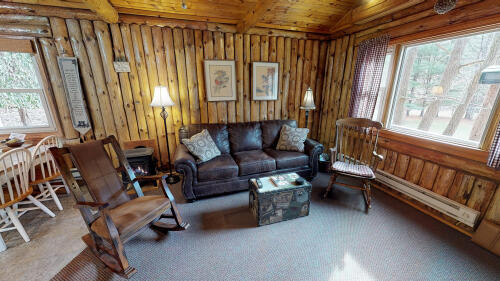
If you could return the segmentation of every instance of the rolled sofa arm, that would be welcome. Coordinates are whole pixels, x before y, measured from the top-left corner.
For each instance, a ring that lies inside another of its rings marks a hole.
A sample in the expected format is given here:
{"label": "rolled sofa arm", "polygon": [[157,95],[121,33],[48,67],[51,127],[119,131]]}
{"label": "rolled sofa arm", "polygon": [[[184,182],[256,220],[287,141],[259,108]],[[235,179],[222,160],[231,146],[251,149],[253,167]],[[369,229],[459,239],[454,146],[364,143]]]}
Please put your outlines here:
{"label": "rolled sofa arm", "polygon": [[319,157],[323,151],[324,150],[324,146],[320,143],[314,140],[310,139],[306,139],[305,143],[304,144],[304,153],[308,155],[309,157],[309,166],[312,168],[311,177],[315,177],[317,175],[318,169],[318,163]]}
{"label": "rolled sofa arm", "polygon": [[194,200],[195,196],[193,190],[193,184],[196,178],[197,174],[197,170],[196,161],[190,153],[187,148],[184,144],[179,144],[176,148],[174,156],[174,164],[175,170],[179,173],[183,174],[182,189],[183,194],[186,200]]}

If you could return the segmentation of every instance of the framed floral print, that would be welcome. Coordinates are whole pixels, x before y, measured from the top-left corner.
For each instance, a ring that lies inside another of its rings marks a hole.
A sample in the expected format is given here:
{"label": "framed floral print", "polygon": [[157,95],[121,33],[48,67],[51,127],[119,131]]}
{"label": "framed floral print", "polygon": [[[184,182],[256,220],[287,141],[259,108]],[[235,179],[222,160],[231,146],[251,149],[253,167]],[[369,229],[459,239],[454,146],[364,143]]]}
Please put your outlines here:
{"label": "framed floral print", "polygon": [[277,100],[278,91],[279,63],[271,62],[253,62],[253,67],[252,71],[253,77],[253,100]]}
{"label": "framed floral print", "polygon": [[207,96],[207,101],[227,101],[236,100],[236,88],[235,61],[223,60],[204,60],[205,76],[205,80]]}

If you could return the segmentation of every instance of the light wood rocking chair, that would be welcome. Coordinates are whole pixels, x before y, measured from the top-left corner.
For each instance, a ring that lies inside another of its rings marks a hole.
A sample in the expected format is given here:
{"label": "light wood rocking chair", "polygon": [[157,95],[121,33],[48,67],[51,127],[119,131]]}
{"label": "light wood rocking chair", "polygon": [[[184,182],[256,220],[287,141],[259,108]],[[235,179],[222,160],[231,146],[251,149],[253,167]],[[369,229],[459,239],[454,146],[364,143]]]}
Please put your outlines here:
{"label": "light wood rocking chair", "polygon": [[[365,202],[366,212],[371,208],[371,183],[375,178],[375,174],[378,162],[383,160],[383,156],[376,153],[379,132],[382,127],[382,123],[363,118],[348,118],[336,120],[336,147],[330,148],[331,170],[331,177],[326,191],[323,196],[325,199],[331,191],[334,184],[336,184],[360,190],[362,191]],[[361,180],[362,186],[357,186],[335,181],[339,175],[353,178]]]}
{"label": "light wood rocking chair", "polygon": [[[162,231],[169,231],[184,230],[189,227],[189,223],[183,222],[176,206],[174,198],[163,176],[136,177],[125,157],[115,137],[110,136],[104,139],[62,148],[50,148],[66,185],[69,186],[89,231],[82,239],[102,262],[113,271],[127,278],[137,272],[130,266],[126,257],[123,244],[132,238],[147,226],[153,226]],[[144,196],[138,181],[160,179],[162,184],[163,196]],[[70,156],[71,162],[79,172],[93,201],[86,200],[80,186],[73,176],[66,156]],[[120,177],[118,172],[125,172],[138,197],[133,199],[126,192],[127,188]],[[119,161],[120,165],[116,170],[106,149],[114,151]],[[175,223],[171,224],[159,221],[163,218],[174,219]],[[104,146],[110,144],[111,148]]]}

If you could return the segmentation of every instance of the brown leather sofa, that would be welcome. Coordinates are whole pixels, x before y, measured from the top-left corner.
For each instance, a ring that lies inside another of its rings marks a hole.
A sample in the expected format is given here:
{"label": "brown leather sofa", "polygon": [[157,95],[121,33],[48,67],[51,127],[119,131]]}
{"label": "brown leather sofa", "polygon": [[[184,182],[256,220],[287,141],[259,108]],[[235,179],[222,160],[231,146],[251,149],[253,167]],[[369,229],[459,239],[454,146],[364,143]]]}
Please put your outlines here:
{"label": "brown leather sofa", "polygon": [[183,174],[182,190],[185,198],[190,201],[203,197],[248,189],[248,178],[258,177],[287,172],[295,172],[309,180],[316,176],[318,169],[318,159],[323,150],[323,145],[311,139],[306,139],[304,153],[275,150],[279,138],[282,125],[286,124],[293,127],[297,127],[296,120],[271,120],[268,121],[226,124],[198,124],[181,127],[179,134],[180,139],[188,138],[204,129],[208,130],[222,155],[204,163],[198,164],[193,156],[182,143],[176,148],[174,164],[176,171]]}

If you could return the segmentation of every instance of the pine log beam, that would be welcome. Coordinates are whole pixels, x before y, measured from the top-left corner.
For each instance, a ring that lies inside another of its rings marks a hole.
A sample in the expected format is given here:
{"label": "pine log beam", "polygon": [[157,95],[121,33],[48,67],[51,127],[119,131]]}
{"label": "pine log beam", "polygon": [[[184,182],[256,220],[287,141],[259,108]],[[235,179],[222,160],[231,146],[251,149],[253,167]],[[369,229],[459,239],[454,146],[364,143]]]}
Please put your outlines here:
{"label": "pine log beam", "polygon": [[117,23],[119,18],[118,13],[115,9],[108,1],[109,0],[83,0],[87,7],[96,13],[103,20],[109,23]]}
{"label": "pine log beam", "polygon": [[10,14],[25,15],[34,16],[57,17],[75,19],[98,20],[101,18],[94,13],[88,10],[84,9],[67,8],[50,6],[30,4],[13,3],[9,2],[0,1],[0,14]]}
{"label": "pine log beam", "polygon": [[248,31],[252,27],[263,18],[266,13],[273,9],[273,8],[279,0],[260,0],[247,14],[241,21],[237,23],[236,27],[237,33],[244,33]]}
{"label": "pine log beam", "polygon": [[363,24],[396,12],[424,2],[424,0],[378,0],[374,1],[370,1],[354,8],[348,12],[332,27],[330,31],[331,33],[335,32],[351,27],[351,26]]}

